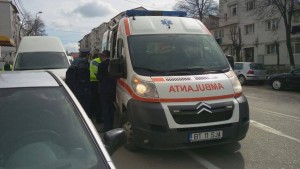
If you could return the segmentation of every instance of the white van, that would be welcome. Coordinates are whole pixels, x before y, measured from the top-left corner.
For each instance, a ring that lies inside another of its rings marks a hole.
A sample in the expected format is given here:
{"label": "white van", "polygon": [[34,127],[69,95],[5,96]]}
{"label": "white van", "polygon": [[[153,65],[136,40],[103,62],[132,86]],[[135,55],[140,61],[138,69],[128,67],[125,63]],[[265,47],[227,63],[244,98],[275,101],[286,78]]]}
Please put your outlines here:
{"label": "white van", "polygon": [[36,70],[49,70],[56,74],[63,79],[65,78],[66,71],[70,64],[68,59],[64,48],[61,42],[58,37],[42,36],[26,36],[28,37],[23,37],[19,46],[17,52],[13,66],[13,71]]}
{"label": "white van", "polygon": [[116,101],[117,111],[120,115],[120,123],[126,130],[128,139],[125,145],[129,150],[135,150],[139,147],[153,149],[173,149],[199,147],[239,141],[245,137],[249,127],[249,108],[247,100],[243,94],[241,85],[224,54],[212,35],[199,20],[185,17],[182,12],[160,11],[133,11],[126,11],[127,17],[122,18],[112,31],[113,44],[111,48],[111,58],[109,69],[110,75],[117,78]]}

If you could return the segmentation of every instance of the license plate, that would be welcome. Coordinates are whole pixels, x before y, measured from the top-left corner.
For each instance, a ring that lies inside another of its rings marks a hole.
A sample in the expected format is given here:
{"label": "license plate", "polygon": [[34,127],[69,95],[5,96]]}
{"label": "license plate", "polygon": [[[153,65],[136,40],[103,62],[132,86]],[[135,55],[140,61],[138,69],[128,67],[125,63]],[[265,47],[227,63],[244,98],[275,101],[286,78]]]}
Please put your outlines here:
{"label": "license plate", "polygon": [[209,140],[221,139],[223,135],[223,131],[219,130],[221,131],[214,131],[206,132],[194,133],[190,133],[189,136],[189,141],[192,142],[202,141]]}

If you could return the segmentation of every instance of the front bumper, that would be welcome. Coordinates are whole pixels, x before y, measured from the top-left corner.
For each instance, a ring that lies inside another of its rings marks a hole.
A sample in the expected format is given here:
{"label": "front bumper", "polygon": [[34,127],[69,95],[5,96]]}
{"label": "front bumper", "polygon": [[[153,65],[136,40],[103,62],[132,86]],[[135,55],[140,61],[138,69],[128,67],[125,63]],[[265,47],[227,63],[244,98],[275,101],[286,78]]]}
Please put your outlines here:
{"label": "front bumper", "polygon": [[[239,122],[212,126],[185,128],[170,129],[168,126],[167,120],[163,109],[160,103],[147,103],[134,100],[129,100],[127,109],[128,107],[129,118],[132,123],[132,128],[134,135],[133,142],[138,146],[143,148],[152,149],[178,149],[200,147],[208,146],[227,143],[234,142],[241,140],[245,137],[249,127],[249,108],[247,100],[244,96],[240,96],[237,100],[239,104]],[[191,143],[188,138],[189,133],[202,132],[215,131],[218,130],[223,130],[223,138],[218,140],[212,140],[199,142],[195,142]]]}
{"label": "front bumper", "polygon": [[265,76],[248,76],[247,75],[246,80],[251,81],[266,81],[267,79],[267,77]]}

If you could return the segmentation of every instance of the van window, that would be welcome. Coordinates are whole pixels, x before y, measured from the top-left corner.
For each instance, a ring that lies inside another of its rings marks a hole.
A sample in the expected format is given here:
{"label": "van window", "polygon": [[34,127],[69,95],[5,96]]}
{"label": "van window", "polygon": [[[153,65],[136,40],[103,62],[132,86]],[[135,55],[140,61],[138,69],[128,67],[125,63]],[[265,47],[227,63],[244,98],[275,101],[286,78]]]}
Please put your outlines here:
{"label": "van window", "polygon": [[189,74],[199,74],[199,71],[189,71],[194,69],[203,70],[214,70],[215,72],[219,72],[225,69],[229,69],[229,65],[220,48],[213,37],[208,35],[137,35],[135,36],[130,36],[128,41],[131,60],[134,69],[136,73],[143,75],[173,75],[171,74],[166,74],[166,72],[175,72],[181,70],[187,70]]}
{"label": "van window", "polygon": [[24,53],[20,53],[17,55],[17,59],[15,65],[15,70],[29,70],[48,69],[63,69],[68,68],[69,64],[68,60],[64,52],[24,52]]}
{"label": "van window", "polygon": [[123,48],[124,50],[123,40],[122,39],[118,39],[117,55],[117,58],[121,58],[123,55],[123,51],[124,53]]}

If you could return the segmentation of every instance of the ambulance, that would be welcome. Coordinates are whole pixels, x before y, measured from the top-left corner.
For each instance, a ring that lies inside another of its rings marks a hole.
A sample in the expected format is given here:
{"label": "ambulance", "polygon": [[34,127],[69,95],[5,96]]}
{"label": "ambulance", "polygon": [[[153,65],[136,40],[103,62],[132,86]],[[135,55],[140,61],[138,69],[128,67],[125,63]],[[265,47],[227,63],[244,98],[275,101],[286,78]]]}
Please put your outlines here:
{"label": "ambulance", "polygon": [[208,146],[236,142],[245,138],[249,127],[249,108],[247,100],[243,94],[241,85],[224,54],[212,35],[200,20],[187,17],[185,12],[179,11],[149,11],[129,10],[110,30],[109,40],[111,55],[111,59],[109,67],[109,74],[117,79],[116,96],[115,104],[117,109],[118,118],[116,120],[126,129],[127,139],[125,146],[128,150],[134,151],[141,148],[152,149],[181,149]]}

